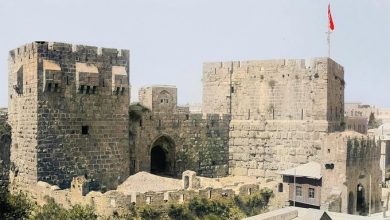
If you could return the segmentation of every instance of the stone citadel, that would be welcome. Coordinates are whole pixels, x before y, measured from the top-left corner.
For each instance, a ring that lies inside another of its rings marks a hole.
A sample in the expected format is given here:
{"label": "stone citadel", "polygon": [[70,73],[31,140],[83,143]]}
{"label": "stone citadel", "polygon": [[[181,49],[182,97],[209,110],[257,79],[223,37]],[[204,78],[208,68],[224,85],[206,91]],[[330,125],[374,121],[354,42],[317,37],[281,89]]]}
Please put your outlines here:
{"label": "stone citadel", "polygon": [[[330,183],[336,179],[354,180],[349,183],[336,186],[339,193],[334,194],[335,188],[323,186],[321,207],[337,206],[336,210],[347,212],[349,206],[354,214],[357,199],[347,200],[352,197],[356,198],[356,186],[360,184],[367,189],[369,175],[371,180],[370,184],[375,185],[371,205],[373,210],[379,210],[381,174],[379,170],[379,151],[374,140],[360,134],[344,132],[344,68],[329,58],[316,58],[308,60],[281,60],[205,63],[203,67],[203,97],[201,114],[192,114],[187,107],[177,106],[177,89],[173,86],[152,86],[142,88],[139,92],[139,103],[130,105],[129,62],[129,51],[88,46],[46,42],[33,42],[9,52],[9,106],[8,121],[12,129],[12,143],[10,147],[9,182],[13,188],[24,188],[29,184],[41,181],[58,186],[62,189],[69,188],[74,177],[83,176],[90,181],[90,190],[113,190],[131,175],[143,171],[179,178],[185,170],[192,170],[203,177],[247,176],[280,181],[280,171],[313,161],[320,163],[322,168],[327,164],[333,164],[333,168],[322,170],[324,183]],[[363,168],[355,164],[369,164]]]}

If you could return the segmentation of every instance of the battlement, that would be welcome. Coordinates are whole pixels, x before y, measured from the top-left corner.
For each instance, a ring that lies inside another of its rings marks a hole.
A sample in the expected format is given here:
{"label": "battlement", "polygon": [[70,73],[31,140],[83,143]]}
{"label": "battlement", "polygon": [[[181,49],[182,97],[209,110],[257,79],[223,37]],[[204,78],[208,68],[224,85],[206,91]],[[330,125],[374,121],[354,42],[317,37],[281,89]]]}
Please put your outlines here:
{"label": "battlement", "polygon": [[102,56],[111,57],[129,57],[129,50],[123,49],[108,48],[92,46],[66,43],[56,42],[38,41],[34,41],[34,42],[26,44],[9,51],[9,57],[13,59],[25,57],[33,54],[40,53],[46,53],[50,51],[54,51],[64,53],[72,53],[76,55]]}
{"label": "battlement", "polygon": [[208,71],[212,70],[216,71],[222,69],[227,69],[231,70],[237,68],[237,69],[252,68],[259,68],[263,71],[269,69],[274,69],[283,68],[290,67],[288,68],[307,69],[313,69],[318,64],[324,63],[328,63],[343,71],[343,67],[335,62],[331,58],[323,57],[318,58],[306,59],[286,59],[264,60],[242,61],[234,61],[212,62],[208,62],[203,64],[203,70]]}

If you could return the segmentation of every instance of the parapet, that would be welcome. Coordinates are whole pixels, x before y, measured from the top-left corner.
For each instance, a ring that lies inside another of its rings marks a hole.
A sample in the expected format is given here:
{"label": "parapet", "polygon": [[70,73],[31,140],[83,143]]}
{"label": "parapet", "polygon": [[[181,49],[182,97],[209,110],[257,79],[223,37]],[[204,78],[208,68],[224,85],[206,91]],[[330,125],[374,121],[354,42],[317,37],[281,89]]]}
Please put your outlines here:
{"label": "parapet", "polygon": [[103,48],[92,46],[73,44],[58,42],[36,41],[35,42],[29,43],[14,49],[9,52],[11,58],[15,58],[19,56],[25,56],[32,53],[45,53],[49,51],[60,51],[64,53],[86,54],[91,55],[99,56],[120,57],[129,57],[129,50],[121,49],[107,48]]}
{"label": "parapet", "polygon": [[203,64],[203,70],[218,69],[229,69],[240,68],[257,67],[261,69],[275,68],[286,67],[294,67],[302,69],[309,69],[314,68],[314,66],[320,63],[324,63],[328,62],[332,66],[334,66],[343,70],[342,66],[334,61],[330,58],[326,57],[318,57],[320,58],[302,59],[285,59],[263,60],[239,61],[235,61],[213,62],[207,62]]}

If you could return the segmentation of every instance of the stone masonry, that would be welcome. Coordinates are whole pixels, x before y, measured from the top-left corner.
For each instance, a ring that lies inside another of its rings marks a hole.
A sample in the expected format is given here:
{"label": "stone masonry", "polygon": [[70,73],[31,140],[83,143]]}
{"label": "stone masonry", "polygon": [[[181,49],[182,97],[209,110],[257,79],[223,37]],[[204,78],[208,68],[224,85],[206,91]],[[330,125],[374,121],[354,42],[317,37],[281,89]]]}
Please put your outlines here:
{"label": "stone masonry", "polygon": [[11,161],[13,165],[11,172],[11,180],[15,186],[22,185],[27,185],[33,182],[42,181],[58,185],[62,188],[69,187],[74,176],[84,175],[91,180],[91,187],[99,189],[113,189],[129,176],[129,152],[128,148],[129,138],[128,116],[129,96],[129,51],[63,43],[40,42],[36,41],[18,48],[9,52],[9,122],[12,128]]}
{"label": "stone masonry", "polygon": [[344,100],[344,68],[329,58],[317,58],[309,60],[283,60],[205,63],[203,67],[203,100],[202,109],[204,113],[231,114],[229,138],[229,166],[230,174],[237,175],[250,175],[267,177],[274,176],[275,172],[311,161],[319,161],[321,154],[321,141],[328,133],[341,130],[343,126]]}
{"label": "stone masonry", "polygon": [[140,104],[130,105],[130,143],[131,173],[135,173],[140,171],[144,171],[174,176],[180,176],[182,172],[188,169],[196,171],[200,176],[217,177],[227,176],[228,172],[228,145],[229,119],[228,115],[209,114],[204,117],[200,114],[191,114],[188,107],[183,107],[177,106],[177,89],[173,86],[153,86],[140,88],[139,95]]}
{"label": "stone masonry", "polygon": [[[352,131],[346,131],[344,132],[336,132],[329,135],[323,140],[322,172],[322,189],[321,196],[322,200],[321,209],[335,209],[334,211],[352,214],[368,214],[370,204],[371,213],[380,212],[382,208],[381,203],[381,181],[380,158],[380,149],[379,141],[374,138]],[[341,198],[338,203],[337,208],[331,207],[334,202],[334,198]]]}

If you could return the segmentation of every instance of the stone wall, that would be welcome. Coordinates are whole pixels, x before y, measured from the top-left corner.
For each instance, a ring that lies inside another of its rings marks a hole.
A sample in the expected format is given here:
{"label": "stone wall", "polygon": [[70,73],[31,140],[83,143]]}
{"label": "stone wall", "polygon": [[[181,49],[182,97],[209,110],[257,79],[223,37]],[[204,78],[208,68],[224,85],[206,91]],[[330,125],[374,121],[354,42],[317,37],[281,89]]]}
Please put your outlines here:
{"label": "stone wall", "polygon": [[366,214],[368,211],[370,192],[371,190],[371,213],[375,213],[381,211],[381,172],[379,164],[380,154],[380,147],[375,140],[365,135],[360,134],[356,132],[349,131],[347,132],[339,132],[331,134],[324,140],[323,159],[322,176],[323,174],[322,191],[322,208],[327,209],[334,201],[339,200],[341,211],[342,213],[358,214],[357,207],[357,196],[358,186],[363,187],[363,196],[365,199],[364,203],[366,208]]}
{"label": "stone wall", "polygon": [[318,58],[310,60],[281,60],[234,62],[206,63],[203,67],[203,102],[202,107],[203,113],[231,114],[231,119],[229,137],[229,173],[235,175],[251,175],[269,177],[276,176],[275,171],[286,169],[295,165],[319,160],[321,155],[321,141],[328,133],[342,129],[344,108],[344,71],[342,66],[327,58]]}
{"label": "stone wall", "polygon": [[176,176],[180,176],[182,172],[188,169],[196,171],[200,176],[219,177],[227,175],[228,169],[228,141],[229,117],[226,115],[221,116],[215,115],[190,114],[188,108],[180,107],[176,106],[177,94],[175,87],[157,86],[156,87],[142,88],[140,91],[140,100],[142,104],[149,105],[152,109],[147,108],[141,104],[130,106],[130,141],[131,173],[145,171],[150,172],[152,169],[151,165],[152,151],[155,146],[162,146],[167,160],[167,169],[165,174]]}
{"label": "stone wall", "polygon": [[10,67],[9,78],[9,120],[12,127],[12,152],[11,159],[15,164],[13,175],[16,184],[26,184],[40,180],[63,187],[69,187],[73,176],[85,175],[92,180],[92,188],[112,189],[129,175],[129,155],[128,146],[129,140],[128,117],[129,95],[129,51],[61,43],[35,42],[10,51],[9,62]]}
{"label": "stone wall", "polygon": [[145,205],[148,205],[154,208],[161,208],[162,205],[179,204],[191,201],[194,197],[209,199],[232,198],[236,195],[239,196],[247,196],[259,192],[262,186],[254,183],[249,184],[243,183],[238,183],[232,186],[211,187],[187,190],[181,189],[177,190],[165,191],[133,192],[129,194],[116,190],[111,190],[104,193],[92,191],[85,195],[83,195],[79,190],[68,189],[62,190],[55,186],[42,182],[38,182],[30,186],[28,190],[30,194],[39,205],[45,204],[47,196],[48,197],[52,198],[67,209],[76,204],[87,205],[93,206],[98,213],[104,216],[110,216],[115,212],[121,213],[133,205],[141,207]]}

